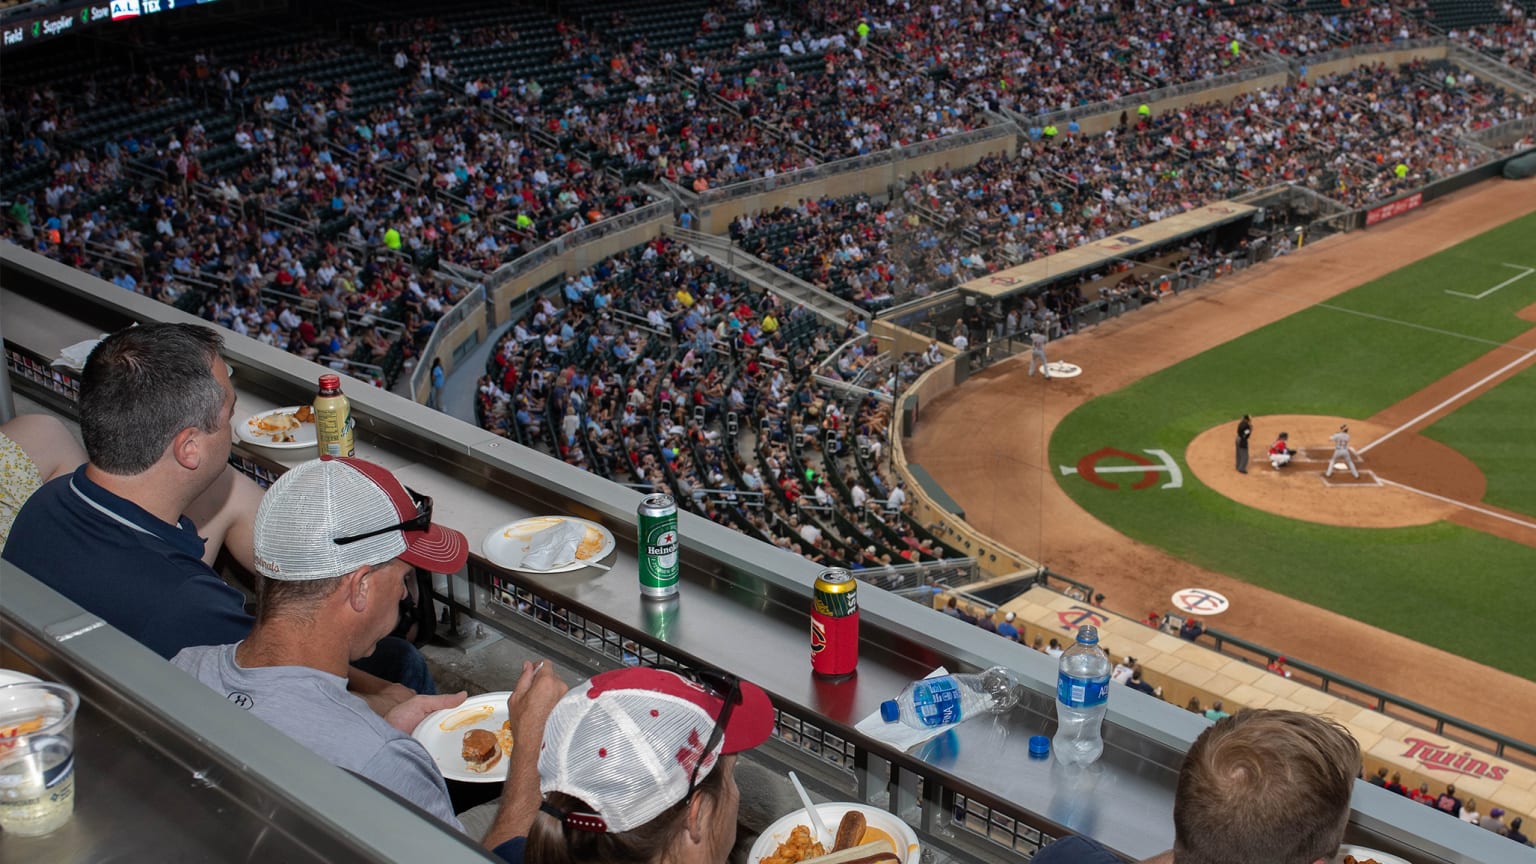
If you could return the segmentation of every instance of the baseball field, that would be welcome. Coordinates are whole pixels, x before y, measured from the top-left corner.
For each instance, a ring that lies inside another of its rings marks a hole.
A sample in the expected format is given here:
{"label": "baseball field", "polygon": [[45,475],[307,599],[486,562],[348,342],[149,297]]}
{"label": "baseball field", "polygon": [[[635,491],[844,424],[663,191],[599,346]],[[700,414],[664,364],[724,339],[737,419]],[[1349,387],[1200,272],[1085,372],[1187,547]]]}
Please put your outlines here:
{"label": "baseball field", "polygon": [[[1401,479],[1371,447],[1399,425],[1372,420],[1481,358],[1503,371],[1480,387],[1460,389],[1447,404],[1391,437],[1417,474],[1408,498],[1422,493],[1436,511],[1450,499],[1536,525],[1536,349],[1519,339],[1536,325],[1519,314],[1536,302],[1536,214],[1518,219],[1082,405],[1059,424],[1049,444],[1052,464],[1070,464],[1111,441],[1126,449],[1163,448],[1188,469],[1178,494],[1137,495],[1087,482],[1063,482],[1063,489],[1083,507],[1119,531],[1189,561],[1521,676],[1536,679],[1536,654],[1519,634],[1529,623],[1527,592],[1536,569],[1536,545],[1447,519],[1388,527],[1356,527],[1354,523],[1379,523],[1380,490],[1399,498],[1400,489],[1375,483]],[[1354,423],[1352,445],[1366,452],[1364,483],[1336,470],[1333,485],[1323,478],[1336,421]],[[1257,418],[1249,476],[1238,475],[1232,464],[1236,421],[1245,412]],[[1202,481],[1203,470],[1186,451],[1212,428],[1207,440],[1224,474],[1219,487]],[[1280,431],[1288,431],[1302,458],[1277,472],[1265,459],[1265,449]],[[1263,499],[1235,505],[1225,486],[1254,486]],[[1484,494],[1471,498],[1459,473],[1486,477]],[[1445,454],[1418,435],[1446,444],[1466,458],[1434,465]],[[1311,498],[1340,498],[1320,514]],[[1283,495],[1281,485],[1307,484],[1301,495]]]}
{"label": "baseball field", "polygon": [[[928,404],[904,449],[960,504],[974,529],[1106,594],[1108,609],[1135,618],[1170,608],[1172,594],[1190,586],[1220,591],[1232,605],[1208,624],[1334,672],[1527,740],[1536,740],[1536,658],[1527,635],[1530,581],[1536,566],[1536,299],[1536,215],[1536,185],[1494,180],[1364,231],[1336,236],[1050,344],[1050,358],[1081,366],[1082,376],[1048,382],[1028,376],[1024,357],[991,366]],[[1331,435],[1343,422],[1363,456],[1358,480],[1345,469],[1325,479]],[[1249,472],[1239,475],[1233,465],[1235,426],[1245,412],[1255,423]],[[1274,471],[1264,453],[1281,430],[1299,452],[1294,464]]]}

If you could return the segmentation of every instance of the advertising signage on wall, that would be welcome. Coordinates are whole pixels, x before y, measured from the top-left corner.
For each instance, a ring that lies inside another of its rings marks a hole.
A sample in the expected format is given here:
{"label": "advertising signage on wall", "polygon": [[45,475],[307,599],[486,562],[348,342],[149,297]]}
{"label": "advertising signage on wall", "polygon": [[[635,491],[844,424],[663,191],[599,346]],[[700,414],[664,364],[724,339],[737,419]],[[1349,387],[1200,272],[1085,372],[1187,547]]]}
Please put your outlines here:
{"label": "advertising signage on wall", "polygon": [[101,2],[66,2],[52,5],[43,10],[22,12],[0,24],[1,44],[8,50],[89,28],[136,20],[143,17],[214,2],[216,0],[101,0]]}

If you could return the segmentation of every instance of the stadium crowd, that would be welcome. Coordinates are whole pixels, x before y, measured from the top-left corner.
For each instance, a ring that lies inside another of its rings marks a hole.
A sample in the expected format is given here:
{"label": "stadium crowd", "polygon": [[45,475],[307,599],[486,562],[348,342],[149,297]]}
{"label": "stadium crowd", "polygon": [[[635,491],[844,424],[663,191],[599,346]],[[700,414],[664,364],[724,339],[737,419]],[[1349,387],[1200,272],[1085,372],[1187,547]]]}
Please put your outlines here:
{"label": "stadium crowd", "polygon": [[[1314,11],[1263,4],[1182,4],[1159,16],[1139,0],[1089,5],[1050,3],[1019,16],[1005,4],[956,1],[866,9],[823,2],[780,13],[746,1],[678,9],[660,29],[628,20],[638,7],[621,4],[576,19],[525,9],[488,12],[466,4],[423,17],[414,7],[385,4],[360,43],[314,34],[295,39],[218,34],[201,47],[145,46],[141,63],[73,69],[68,54],[4,84],[5,237],[259,338],[386,382],[394,378],[460,289],[442,273],[486,272],[547,242],[651,200],[641,183],[660,180],[697,192],[968,129],[989,121],[975,100],[1025,113],[1077,106],[1250,66],[1266,55],[1307,57],[1327,48],[1425,35],[1432,9],[1377,3]],[[1138,112],[1104,135],[1033,128],[1018,157],[916,176],[892,202],[819,198],[736,220],[732,236],[773,263],[870,310],[1207,202],[1278,182],[1298,182],[1357,207],[1470,165],[1483,154],[1461,141],[1467,133],[1527,114],[1529,102],[1443,63],[1369,68],[1169,112]],[[1492,24],[1455,30],[1453,37],[1529,65],[1530,16],[1507,3]]]}
{"label": "stadium crowd", "polygon": [[841,329],[828,326],[803,307],[786,308],[776,295],[751,288],[680,243],[660,238],[599,262],[531,300],[496,346],[479,386],[476,414],[485,428],[632,487],[673,494],[682,506],[816,561],[867,569],[960,556],[940,544],[902,510],[906,494],[881,468],[892,391],[918,370],[913,364],[880,370],[860,319],[851,316]]}
{"label": "stadium crowd", "polygon": [[[65,53],[0,85],[4,238],[293,353],[386,385],[406,366],[463,288],[453,273],[486,273],[553,240],[644,204],[652,180],[698,192],[954,134],[992,122],[985,108],[1031,116],[1250,68],[1271,56],[1307,57],[1330,48],[1431,34],[1422,8],[1368,2],[1322,14],[1268,4],[1045,3],[1020,16],[1005,4],[956,0],[862,8],[824,1],[773,16],[751,1],[704,5],[680,37],[638,33],[620,7],[597,20],[556,19],[538,11],[391,18],[370,29],[363,45],[313,33],[301,39],[227,35],[206,47],[154,48],[139,63],[77,68]],[[839,327],[743,283],[675,241],[658,239],[598,262],[522,302],[479,384],[476,415],[484,427],[631,487],[674,494],[682,506],[819,563],[848,565],[879,585],[907,585],[910,565],[963,557],[912,516],[905,488],[883,468],[893,394],[941,353],[882,360],[856,314]],[[1169,112],[1140,114],[1101,136],[1038,129],[1018,155],[910,177],[891,201],[819,196],[734,220],[729,234],[747,250],[867,310],[945,289],[968,278],[1275,182],[1298,182],[1353,206],[1369,204],[1478,162],[1464,135],[1529,113],[1521,98],[1445,63],[1367,68]],[[1069,284],[1005,310],[1004,331],[1071,329],[1085,304],[1156,300],[1160,292],[1141,275],[1107,285]],[[1451,31],[1451,37],[1531,72],[1536,33],[1522,7],[1505,2],[1500,22]],[[946,336],[959,346],[987,324],[971,319]],[[1206,251],[1194,247],[1181,260],[1203,267]],[[1011,621],[975,621],[1007,637]]]}

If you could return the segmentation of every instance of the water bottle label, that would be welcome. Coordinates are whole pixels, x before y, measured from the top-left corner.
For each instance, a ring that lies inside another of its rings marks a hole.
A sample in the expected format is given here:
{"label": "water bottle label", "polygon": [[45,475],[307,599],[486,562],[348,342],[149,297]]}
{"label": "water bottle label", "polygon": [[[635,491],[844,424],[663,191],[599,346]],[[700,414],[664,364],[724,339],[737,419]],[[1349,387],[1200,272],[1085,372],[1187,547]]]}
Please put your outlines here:
{"label": "water bottle label", "polygon": [[1063,673],[1058,675],[1058,701],[1072,708],[1092,708],[1103,704],[1107,701],[1108,687],[1108,679],[1091,679],[1077,678]]}
{"label": "water bottle label", "polygon": [[958,722],[962,719],[961,701],[962,693],[960,685],[950,677],[941,677],[920,682],[913,692],[913,705],[916,715],[925,726],[940,726]]}

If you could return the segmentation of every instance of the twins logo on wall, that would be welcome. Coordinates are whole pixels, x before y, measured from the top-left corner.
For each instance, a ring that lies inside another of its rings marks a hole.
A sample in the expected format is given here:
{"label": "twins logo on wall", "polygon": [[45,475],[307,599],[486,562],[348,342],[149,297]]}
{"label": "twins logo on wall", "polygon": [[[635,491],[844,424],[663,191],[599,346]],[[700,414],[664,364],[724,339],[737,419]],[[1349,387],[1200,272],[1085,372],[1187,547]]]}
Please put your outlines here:
{"label": "twins logo on wall", "polygon": [[1403,755],[1408,758],[1417,760],[1421,766],[1429,770],[1449,772],[1497,781],[1504,780],[1509,769],[1505,766],[1492,765],[1473,756],[1470,751],[1463,751],[1459,754],[1447,745],[1413,737],[1403,739],[1410,747]]}
{"label": "twins logo on wall", "polygon": [[[1079,475],[1092,484],[1108,489],[1125,488],[1103,475],[1140,474],[1142,478],[1129,485],[1131,489],[1145,489],[1157,484],[1166,474],[1167,480],[1160,485],[1161,490],[1182,488],[1182,472],[1177,462],[1166,450],[1148,449],[1141,451],[1146,454],[1134,453],[1110,447],[1104,447],[1081,458],[1075,466],[1063,465],[1059,467],[1062,476]],[[1134,464],[1118,464],[1100,465],[1106,459],[1129,461]]]}

